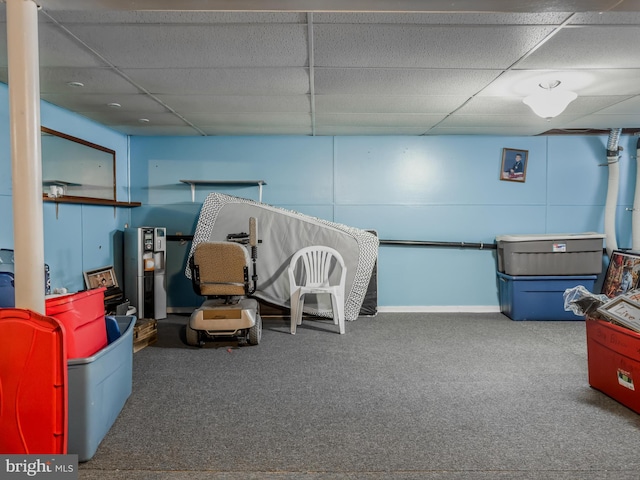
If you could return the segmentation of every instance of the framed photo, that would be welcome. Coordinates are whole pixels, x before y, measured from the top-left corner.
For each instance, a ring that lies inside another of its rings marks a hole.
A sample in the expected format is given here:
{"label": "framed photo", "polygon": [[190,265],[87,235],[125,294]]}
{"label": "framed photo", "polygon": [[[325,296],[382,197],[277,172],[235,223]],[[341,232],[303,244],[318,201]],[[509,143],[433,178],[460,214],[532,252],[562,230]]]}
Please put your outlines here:
{"label": "framed photo", "polygon": [[84,272],[85,283],[88,289],[103,287],[109,288],[118,287],[118,285],[113,265],[100,268]]}
{"label": "framed photo", "polygon": [[625,296],[620,296],[596,309],[600,314],[616,323],[632,330],[640,333],[640,304],[636,303]]}
{"label": "framed photo", "polygon": [[500,176],[500,180],[520,182],[525,182],[528,157],[528,150],[519,150],[515,149],[505,148],[503,150]]}
{"label": "framed photo", "polygon": [[640,290],[635,290],[631,291],[627,294],[624,296],[628,299],[636,303],[640,304]]}
{"label": "framed photo", "polygon": [[640,280],[640,253],[616,250],[612,252],[610,260],[601,290],[602,293],[611,298],[626,294],[638,288]]}

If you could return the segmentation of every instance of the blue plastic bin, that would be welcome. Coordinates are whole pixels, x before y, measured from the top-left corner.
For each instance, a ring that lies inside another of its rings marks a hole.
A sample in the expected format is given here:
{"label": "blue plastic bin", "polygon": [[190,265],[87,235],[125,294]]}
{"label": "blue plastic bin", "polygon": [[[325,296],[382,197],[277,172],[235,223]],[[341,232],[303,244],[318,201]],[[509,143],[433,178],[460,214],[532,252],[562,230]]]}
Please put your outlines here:
{"label": "blue plastic bin", "polygon": [[117,340],[122,335],[120,330],[118,321],[116,316],[105,316],[106,327],[107,339],[108,344],[110,344]]}
{"label": "blue plastic bin", "polygon": [[69,413],[68,438],[68,453],[78,455],[79,462],[85,462],[92,458],[101,442],[112,426],[132,391],[133,333],[136,317],[132,316],[115,316],[122,336],[91,357],[68,359],[68,409]]}
{"label": "blue plastic bin", "polygon": [[556,321],[573,320],[584,320],[584,316],[579,316],[570,311],[565,311],[563,294],[565,290],[582,284],[587,290],[592,291],[597,277],[596,275],[576,276],[512,276],[498,272],[500,306],[501,312],[513,320],[552,320]]}
{"label": "blue plastic bin", "polygon": [[0,272],[0,307],[15,307],[15,297],[14,278],[12,273],[8,272]]}
{"label": "blue plastic bin", "polygon": [[[0,307],[6,307],[11,308],[15,307],[14,264],[14,255],[13,250],[5,249],[0,249]],[[50,267],[46,264],[45,265],[45,295],[49,295],[51,292]]]}

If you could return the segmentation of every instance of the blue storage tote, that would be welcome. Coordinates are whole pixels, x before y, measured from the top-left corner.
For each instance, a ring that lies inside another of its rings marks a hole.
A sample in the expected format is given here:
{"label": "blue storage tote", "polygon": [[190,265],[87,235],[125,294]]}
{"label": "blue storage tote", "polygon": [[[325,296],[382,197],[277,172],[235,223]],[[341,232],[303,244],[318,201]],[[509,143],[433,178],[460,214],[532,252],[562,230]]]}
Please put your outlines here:
{"label": "blue storage tote", "polygon": [[14,278],[12,273],[8,272],[0,272],[0,307],[15,307],[15,297]]}
{"label": "blue storage tote", "polygon": [[[13,250],[1,248],[0,251],[0,307],[4,307],[11,308],[15,307],[14,255]],[[45,295],[49,295],[51,292],[51,288],[50,271],[49,266],[45,263]]]}
{"label": "blue storage tote", "polygon": [[68,454],[77,454],[80,462],[85,462],[92,458],[101,442],[115,421],[132,391],[133,333],[136,317],[132,316],[116,316],[121,336],[91,357],[68,359],[68,408],[69,413],[68,436]]}
{"label": "blue storage tote", "polygon": [[570,311],[565,311],[563,294],[565,290],[582,284],[587,290],[592,291],[597,277],[596,275],[574,276],[513,276],[498,272],[500,306],[501,312],[513,320],[584,320],[584,316],[579,316]]}

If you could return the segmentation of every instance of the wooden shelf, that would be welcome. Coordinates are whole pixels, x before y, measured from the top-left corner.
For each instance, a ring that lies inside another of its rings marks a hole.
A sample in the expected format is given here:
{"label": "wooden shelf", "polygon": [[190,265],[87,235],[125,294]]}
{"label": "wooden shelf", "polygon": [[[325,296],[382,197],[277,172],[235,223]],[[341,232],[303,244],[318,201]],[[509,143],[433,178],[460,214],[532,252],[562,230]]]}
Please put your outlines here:
{"label": "wooden shelf", "polygon": [[180,182],[191,185],[191,192],[192,202],[195,202],[195,191],[197,185],[222,186],[226,185],[229,186],[258,186],[259,192],[259,202],[262,202],[262,186],[268,184],[263,180],[180,180]]}
{"label": "wooden shelf", "polygon": [[141,206],[141,202],[129,202],[115,201],[104,199],[99,199],[83,197],[64,196],[60,197],[50,197],[46,194],[43,194],[43,201],[59,203],[81,204],[118,207],[129,208]]}

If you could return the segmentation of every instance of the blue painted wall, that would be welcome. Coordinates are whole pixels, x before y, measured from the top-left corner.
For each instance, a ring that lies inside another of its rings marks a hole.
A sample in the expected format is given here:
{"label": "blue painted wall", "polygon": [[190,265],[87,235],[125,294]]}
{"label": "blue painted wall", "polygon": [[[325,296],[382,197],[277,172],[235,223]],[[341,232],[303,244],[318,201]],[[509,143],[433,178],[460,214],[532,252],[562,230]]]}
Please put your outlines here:
{"label": "blue painted wall", "polygon": [[[42,102],[42,125],[117,150],[118,200],[142,202],[143,206],[134,209],[73,205],[44,204],[45,261],[50,265],[53,285],[76,290],[83,288],[82,271],[114,263],[122,280],[122,234],[125,224],[167,227],[167,234],[193,234],[203,199],[212,190],[258,200],[258,187],[198,187],[192,203],[190,187],[179,180],[265,180],[263,202],[357,227],[376,230],[381,239],[492,243],[501,234],[603,231],[608,172],[604,166],[607,136],[492,137],[460,136],[420,137],[395,136],[383,137],[127,137],[82,117]],[[380,249],[378,269],[378,299],[380,307],[498,307],[495,251],[382,245]],[[0,84],[0,247],[13,248],[10,146],[7,89]],[[631,215],[636,173],[636,138],[623,136],[619,143],[624,149],[620,160],[621,184],[617,213],[619,247],[631,247]],[[169,307],[194,307],[201,302],[182,273],[190,243],[168,242]],[[529,151],[525,184],[498,180],[504,147]]]}
{"label": "blue painted wall", "polygon": [[[52,288],[64,287],[71,291],[84,289],[83,271],[107,265],[115,264],[118,277],[122,280],[122,233],[125,223],[130,221],[130,209],[88,205],[62,204],[56,209],[55,203],[43,202],[44,250],[45,261],[50,267]],[[128,137],[58,107],[41,102],[41,122],[43,126],[116,150],[117,200],[128,201]],[[13,232],[12,173],[10,143],[8,92],[6,84],[0,84],[0,248],[14,249]]]}
{"label": "blue painted wall", "polygon": [[[132,137],[131,142],[132,199],[145,205],[132,211],[132,224],[166,226],[168,234],[193,234],[200,206],[210,190],[257,199],[257,187],[198,187],[192,204],[190,186],[180,183],[181,179],[220,180],[265,180],[263,202],[353,226],[376,230],[381,239],[390,239],[491,243],[501,234],[603,231],[608,169],[604,167],[607,136],[501,137],[449,136],[433,137],[169,137]],[[382,246],[379,253],[378,305],[392,307],[484,306],[498,308],[495,250]],[[169,246],[169,278],[170,306],[183,307],[199,304],[182,272],[190,244]],[[621,159],[621,187],[618,212],[620,247],[630,247],[630,213],[625,208],[632,206],[636,163],[626,152]],[[528,151],[526,183],[498,180],[504,147]],[[635,139],[623,137],[620,144],[635,156]]]}

